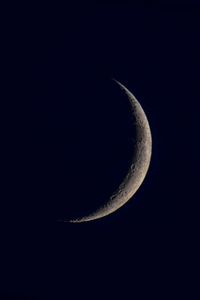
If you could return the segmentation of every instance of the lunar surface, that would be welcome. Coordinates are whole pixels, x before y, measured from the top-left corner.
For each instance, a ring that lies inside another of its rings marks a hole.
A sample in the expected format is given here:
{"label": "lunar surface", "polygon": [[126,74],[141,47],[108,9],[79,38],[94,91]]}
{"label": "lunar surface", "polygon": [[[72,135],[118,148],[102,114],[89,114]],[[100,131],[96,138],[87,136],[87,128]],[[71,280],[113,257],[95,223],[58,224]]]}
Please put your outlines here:
{"label": "lunar surface", "polygon": [[124,205],[127,201],[131,199],[141,185],[145,177],[149,167],[152,151],[152,140],[151,133],[148,121],[146,116],[140,104],[131,92],[123,85],[119,81],[114,80],[126,95],[128,100],[130,101],[132,113],[134,115],[136,122],[135,124],[136,128],[136,140],[135,145],[133,151],[133,156],[131,164],[128,172],[126,176],[114,194],[108,199],[107,203],[92,213],[81,218],[77,219],[70,220],[69,222],[76,223],[86,222],[102,218],[114,212]]}

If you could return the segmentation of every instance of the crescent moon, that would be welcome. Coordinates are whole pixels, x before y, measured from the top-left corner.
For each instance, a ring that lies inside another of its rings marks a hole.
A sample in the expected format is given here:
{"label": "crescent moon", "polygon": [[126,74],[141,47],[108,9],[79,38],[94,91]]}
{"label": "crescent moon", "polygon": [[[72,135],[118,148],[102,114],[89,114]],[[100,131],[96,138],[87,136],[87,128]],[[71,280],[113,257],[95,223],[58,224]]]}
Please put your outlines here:
{"label": "crescent moon", "polygon": [[138,101],[130,91],[126,87],[116,80],[114,80],[119,86],[126,95],[131,105],[131,109],[136,121],[136,142],[134,154],[128,173],[120,185],[117,190],[110,198],[106,204],[98,209],[92,213],[88,215],[78,219],[68,221],[72,223],[77,223],[86,222],[102,218],[111,214],[117,210],[121,207],[132,198],[141,185],[147,173],[150,163],[152,151],[152,138],[149,123],[144,111]]}

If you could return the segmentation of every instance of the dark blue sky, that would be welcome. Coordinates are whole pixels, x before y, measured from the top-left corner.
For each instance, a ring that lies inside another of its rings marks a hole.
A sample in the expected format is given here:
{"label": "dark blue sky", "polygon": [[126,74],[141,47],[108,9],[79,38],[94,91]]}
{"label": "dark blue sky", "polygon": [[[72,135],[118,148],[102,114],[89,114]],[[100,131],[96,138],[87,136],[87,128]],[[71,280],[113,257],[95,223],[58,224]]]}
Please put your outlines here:
{"label": "dark blue sky", "polygon": [[[26,105],[18,109],[7,130],[10,135],[11,146],[8,153],[9,169],[6,195],[3,199],[5,207],[2,230],[3,259],[0,291],[10,299],[67,299],[84,298],[91,294],[101,294],[109,298],[121,295],[122,299],[134,299],[139,292],[147,297],[171,298],[187,292],[191,284],[195,284],[195,256],[197,227],[196,206],[197,165],[199,161],[197,148],[198,128],[200,48],[199,37],[200,32],[199,7],[187,4],[162,4],[151,1],[138,4],[96,4],[59,8],[47,7],[38,9],[36,13],[31,8],[24,12],[25,21],[19,20],[21,30],[16,31],[14,56],[19,62],[19,74],[24,79],[18,81],[26,83],[22,94],[16,94],[16,101],[25,93]],[[59,218],[84,213],[104,202],[119,184],[126,173],[131,159],[134,140],[134,129],[127,101],[111,81],[113,77],[120,81],[131,90],[138,99],[146,112],[152,132],[153,144],[153,154],[150,168],[144,183],[131,201],[113,215],[95,222],[79,225],[55,222]]]}

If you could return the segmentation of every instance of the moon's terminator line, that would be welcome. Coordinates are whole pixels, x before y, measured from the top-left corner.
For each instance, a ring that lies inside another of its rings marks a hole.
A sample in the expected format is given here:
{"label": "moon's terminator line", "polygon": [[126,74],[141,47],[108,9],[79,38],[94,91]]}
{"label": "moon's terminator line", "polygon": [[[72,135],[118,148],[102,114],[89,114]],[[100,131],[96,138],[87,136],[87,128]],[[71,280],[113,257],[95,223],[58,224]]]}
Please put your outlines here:
{"label": "moon's terminator line", "polygon": [[136,139],[134,155],[132,161],[130,168],[126,176],[115,193],[111,196],[107,203],[92,213],[88,215],[78,219],[71,220],[68,222],[77,223],[86,222],[101,218],[106,216],[114,212],[125,204],[136,192],[142,183],[145,177],[149,167],[151,157],[152,149],[152,140],[151,133],[148,121],[146,116],[140,104],[131,92],[123,85],[119,81],[114,80],[126,94],[130,102],[132,112],[135,117],[136,121]]}

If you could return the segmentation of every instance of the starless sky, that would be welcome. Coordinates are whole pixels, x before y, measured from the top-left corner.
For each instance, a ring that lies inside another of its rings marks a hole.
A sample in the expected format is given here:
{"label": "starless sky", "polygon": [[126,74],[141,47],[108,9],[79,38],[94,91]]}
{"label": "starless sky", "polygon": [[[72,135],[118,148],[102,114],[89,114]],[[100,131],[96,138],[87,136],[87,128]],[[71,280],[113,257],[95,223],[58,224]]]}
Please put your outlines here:
{"label": "starless sky", "polygon": [[[33,14],[34,8],[22,9],[24,18],[18,19],[11,27],[15,34],[15,46],[12,51],[18,65],[15,81],[23,92],[13,89],[17,102],[25,95],[26,104],[17,108],[9,124],[5,129],[11,145],[7,154],[6,192],[2,199],[6,207],[3,213],[2,240],[3,247],[0,289],[4,298],[16,299],[75,299],[97,294],[107,298],[119,296],[123,299],[135,299],[138,293],[163,299],[167,296],[185,294],[190,282],[195,283],[196,277],[191,257],[195,257],[195,238],[197,230],[195,186],[197,182],[197,161],[194,142],[197,138],[194,128],[198,128],[196,117],[199,97],[198,78],[200,63],[199,59],[200,47],[199,39],[200,29],[199,7],[187,4],[160,3],[151,1],[137,4],[121,3],[68,6],[57,9],[50,7],[40,8]],[[107,218],[86,224],[71,224],[56,222],[60,218],[85,213],[105,202],[121,181],[126,173],[132,157],[135,134],[134,125],[127,100],[112,82],[112,78],[117,79],[133,93],[141,104],[148,118],[152,133],[153,153],[150,168],[143,184],[134,197],[122,208]]]}

